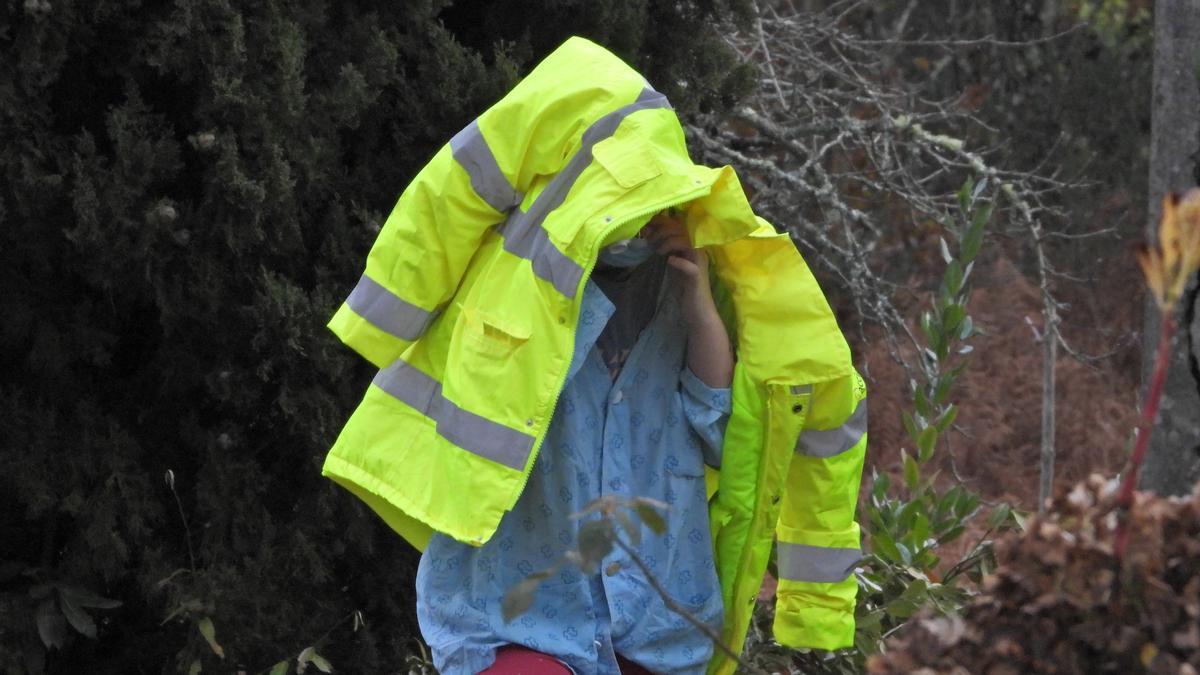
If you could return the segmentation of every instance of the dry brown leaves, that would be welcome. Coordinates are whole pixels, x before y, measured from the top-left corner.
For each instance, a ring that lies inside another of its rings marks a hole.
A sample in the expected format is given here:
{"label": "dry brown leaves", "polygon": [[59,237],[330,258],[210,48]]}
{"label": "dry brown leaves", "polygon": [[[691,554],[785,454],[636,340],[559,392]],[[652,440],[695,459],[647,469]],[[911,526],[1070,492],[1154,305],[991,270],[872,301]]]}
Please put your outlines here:
{"label": "dry brown leaves", "polygon": [[1166,499],[1138,492],[1131,519],[1131,542],[1124,567],[1118,570],[1112,549],[1117,516],[1110,508],[1116,483],[1095,475],[1058,498],[1046,518],[1031,520],[1025,533],[1010,533],[995,543],[999,568],[982,582],[982,593],[957,617],[921,616],[889,641],[889,652],[867,662],[871,675],[915,674],[928,675],[1051,673],[1137,673],[1193,675],[1200,673],[1200,488],[1187,499]]}

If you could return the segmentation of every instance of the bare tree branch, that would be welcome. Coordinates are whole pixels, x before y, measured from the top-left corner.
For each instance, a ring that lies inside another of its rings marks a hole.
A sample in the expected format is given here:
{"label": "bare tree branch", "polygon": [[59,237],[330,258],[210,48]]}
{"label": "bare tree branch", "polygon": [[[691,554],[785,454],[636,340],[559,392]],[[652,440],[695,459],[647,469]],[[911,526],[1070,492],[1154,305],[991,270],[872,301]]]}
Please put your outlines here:
{"label": "bare tree branch", "polygon": [[[706,159],[739,165],[758,211],[790,233],[803,248],[806,257],[842,284],[860,319],[860,334],[868,321],[883,329],[892,357],[904,367],[911,380],[915,369],[929,374],[925,359],[903,357],[908,352],[920,353],[919,342],[893,300],[912,278],[902,255],[914,247],[904,236],[932,235],[960,214],[958,190],[965,180],[987,181],[985,199],[995,204],[1000,221],[1007,222],[1033,256],[1042,307],[1043,385],[1042,482],[1045,493],[1052,477],[1054,457],[1054,383],[1058,347],[1076,359],[1083,355],[1068,346],[1060,331],[1062,305],[1054,297],[1053,280],[1068,278],[1050,263],[1045,244],[1049,238],[1068,240],[1105,235],[1112,230],[1046,231],[1046,221],[1061,222],[1060,197],[1079,182],[1044,173],[1045,163],[1029,171],[1006,166],[998,159],[1004,148],[971,148],[966,139],[986,135],[987,126],[957,102],[923,100],[914,87],[888,74],[878,48],[935,47],[948,51],[980,47],[1023,47],[1057,40],[1078,30],[1080,26],[1034,40],[1007,43],[990,36],[967,40],[870,40],[843,30],[843,17],[860,3],[840,3],[821,13],[799,11],[784,2],[758,8],[752,32],[725,31],[726,42],[760,69],[759,88],[748,103],[721,125],[709,119],[687,126],[688,135]],[[915,1],[897,18],[893,34],[900,39]],[[905,339],[912,349],[899,349]]]}

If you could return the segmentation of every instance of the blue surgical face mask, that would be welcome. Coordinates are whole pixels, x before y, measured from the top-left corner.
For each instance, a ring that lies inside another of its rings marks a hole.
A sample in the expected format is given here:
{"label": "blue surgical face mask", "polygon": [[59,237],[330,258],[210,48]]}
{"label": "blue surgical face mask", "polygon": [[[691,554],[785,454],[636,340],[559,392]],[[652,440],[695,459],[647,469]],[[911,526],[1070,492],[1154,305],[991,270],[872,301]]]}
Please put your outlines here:
{"label": "blue surgical face mask", "polygon": [[599,254],[599,261],[613,267],[634,267],[648,260],[655,252],[650,242],[645,239],[629,239],[616,242],[602,249]]}

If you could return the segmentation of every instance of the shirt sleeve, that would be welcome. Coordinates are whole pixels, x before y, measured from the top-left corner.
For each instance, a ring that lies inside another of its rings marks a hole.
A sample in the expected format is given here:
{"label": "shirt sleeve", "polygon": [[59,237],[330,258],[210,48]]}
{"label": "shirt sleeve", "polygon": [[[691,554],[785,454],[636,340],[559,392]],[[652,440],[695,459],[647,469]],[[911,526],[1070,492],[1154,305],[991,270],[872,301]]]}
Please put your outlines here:
{"label": "shirt sleeve", "polygon": [[692,429],[700,437],[705,464],[719,469],[721,462],[721,451],[725,430],[731,411],[731,390],[727,388],[712,388],[699,379],[686,365],[681,372],[680,381],[681,396],[684,415]]}

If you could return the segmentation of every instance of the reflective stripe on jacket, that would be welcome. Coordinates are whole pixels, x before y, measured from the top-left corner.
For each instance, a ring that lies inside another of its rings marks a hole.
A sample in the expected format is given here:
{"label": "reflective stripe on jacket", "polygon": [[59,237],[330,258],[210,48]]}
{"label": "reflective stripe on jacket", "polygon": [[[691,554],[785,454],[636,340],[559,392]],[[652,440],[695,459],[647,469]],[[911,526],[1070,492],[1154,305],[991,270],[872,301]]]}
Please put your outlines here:
{"label": "reflective stripe on jacket", "polygon": [[[371,250],[361,279],[329,324],[338,337],[381,369],[326,458],[323,472],[362,499],[416,548],[423,548],[433,529],[476,546],[488,540],[525,485],[566,377],[585,282],[603,245],[632,236],[649,216],[673,205],[684,210],[693,245],[707,249],[737,354],[721,472],[710,475],[710,519],[726,614],[723,638],[738,651],[745,636],[775,536],[779,541],[776,637],[783,645],[830,649],[852,645],[859,533],[854,514],[866,442],[865,389],[822,292],[789,238],[752,213],[734,170],[692,164],[681,127],[667,100],[622,61],[594,43],[573,37],[544,60],[508,94],[443,146],[404,191]],[[708,671],[730,673],[735,664],[717,655]]]}

